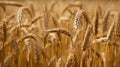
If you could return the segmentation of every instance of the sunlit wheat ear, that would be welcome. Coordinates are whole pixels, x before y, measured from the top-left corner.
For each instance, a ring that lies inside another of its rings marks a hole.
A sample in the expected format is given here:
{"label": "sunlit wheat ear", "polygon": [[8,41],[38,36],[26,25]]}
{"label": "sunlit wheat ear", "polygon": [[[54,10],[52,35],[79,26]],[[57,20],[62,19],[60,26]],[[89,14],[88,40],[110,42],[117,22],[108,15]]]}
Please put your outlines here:
{"label": "sunlit wheat ear", "polygon": [[31,24],[33,24],[38,20],[42,18],[42,16],[36,16],[38,17],[34,17],[31,22]]}
{"label": "sunlit wheat ear", "polygon": [[17,23],[21,23],[22,22],[23,12],[24,11],[24,7],[22,7],[18,10],[17,17]]}
{"label": "sunlit wheat ear", "polygon": [[23,13],[24,15],[26,11],[32,19],[32,15],[29,9],[25,7],[21,7],[18,11],[17,16],[17,23],[21,23],[22,21]]}
{"label": "sunlit wheat ear", "polygon": [[22,7],[23,5],[19,3],[11,1],[0,1],[0,4],[3,5],[11,6]]}
{"label": "sunlit wheat ear", "polygon": [[[48,38],[49,33],[58,33],[56,32],[61,33],[62,33],[66,35],[71,38],[71,42],[72,41],[72,37],[70,33],[66,30],[61,28],[56,28],[52,29],[46,30],[46,34],[44,38],[44,47],[45,47],[47,36]],[[73,45],[73,44],[72,43],[72,45]]]}
{"label": "sunlit wheat ear", "polygon": [[48,28],[48,23],[49,19],[48,21],[49,16],[48,18],[48,11],[46,3],[43,8],[44,10],[43,11],[44,15],[43,19],[44,17],[44,27],[46,31]]}
{"label": "sunlit wheat ear", "polygon": [[107,27],[108,23],[108,22],[110,14],[110,8],[108,8],[104,15],[103,20],[102,24],[103,22],[103,33],[106,31],[108,26]]}
{"label": "sunlit wheat ear", "polygon": [[90,36],[91,32],[91,27],[92,29],[91,25],[88,25],[87,29],[85,33],[85,35],[82,46],[83,46],[82,49],[84,52],[86,50]]}
{"label": "sunlit wheat ear", "polygon": [[76,31],[79,27],[81,23],[80,20],[81,22],[82,10],[78,10],[75,16],[74,23],[74,31]]}

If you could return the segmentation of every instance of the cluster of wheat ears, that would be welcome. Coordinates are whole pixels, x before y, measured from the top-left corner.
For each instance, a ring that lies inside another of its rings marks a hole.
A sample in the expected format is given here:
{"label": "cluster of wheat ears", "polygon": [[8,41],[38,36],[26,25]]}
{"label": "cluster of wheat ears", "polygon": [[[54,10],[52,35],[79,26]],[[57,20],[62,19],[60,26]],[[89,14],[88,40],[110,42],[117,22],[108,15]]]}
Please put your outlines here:
{"label": "cluster of wheat ears", "polygon": [[[0,2],[0,67],[119,67],[120,65],[120,17],[120,13],[116,11],[114,11],[110,8],[103,10],[101,6],[97,5],[98,6],[94,11],[93,13],[88,12],[84,5],[79,1],[75,1],[66,5],[65,5],[63,9],[55,10],[56,5],[59,1],[55,0],[51,2],[52,3],[41,5],[43,6],[42,11],[43,12],[36,15],[36,13],[35,8],[33,4],[26,6],[18,2],[8,1],[4,1]],[[11,10],[15,10],[16,12],[14,13],[10,12],[7,12]],[[7,7],[11,7],[9,6],[13,7],[11,9],[7,9]]]}

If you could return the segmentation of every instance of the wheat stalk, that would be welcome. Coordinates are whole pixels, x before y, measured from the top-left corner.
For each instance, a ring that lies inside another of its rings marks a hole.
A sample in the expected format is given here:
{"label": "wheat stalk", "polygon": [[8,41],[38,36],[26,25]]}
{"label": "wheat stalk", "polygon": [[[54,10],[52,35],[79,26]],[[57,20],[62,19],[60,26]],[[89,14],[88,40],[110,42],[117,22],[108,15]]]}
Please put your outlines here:
{"label": "wheat stalk", "polygon": [[108,40],[110,40],[112,36],[112,33],[114,33],[115,24],[114,20],[110,27],[107,35]]}

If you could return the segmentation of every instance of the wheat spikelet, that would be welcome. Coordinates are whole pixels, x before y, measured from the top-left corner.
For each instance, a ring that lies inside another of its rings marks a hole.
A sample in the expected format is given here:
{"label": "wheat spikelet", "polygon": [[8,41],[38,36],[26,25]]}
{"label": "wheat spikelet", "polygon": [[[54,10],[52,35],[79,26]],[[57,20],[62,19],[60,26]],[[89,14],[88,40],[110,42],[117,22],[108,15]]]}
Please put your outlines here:
{"label": "wheat spikelet", "polygon": [[24,7],[22,7],[18,10],[17,17],[17,23],[21,23],[22,22],[23,12],[24,11]]}
{"label": "wheat spikelet", "polygon": [[[92,25],[91,21],[86,11],[85,13],[85,10],[79,10],[76,14],[74,22],[74,25],[75,31],[78,27],[80,22],[81,16],[84,16],[86,23],[86,27],[84,28],[86,28],[88,24]],[[84,23],[80,23],[83,25],[84,25]]]}
{"label": "wheat spikelet", "polygon": [[99,13],[98,15],[99,10],[100,9],[96,10],[96,14],[95,12],[96,16],[95,14],[94,26],[94,34],[97,35],[98,33],[98,29],[99,17]]}
{"label": "wheat spikelet", "polygon": [[2,40],[4,44],[5,40],[6,42],[7,36],[7,32],[6,23],[8,22],[4,21],[2,28],[3,36]]}
{"label": "wheat spikelet", "polygon": [[79,27],[81,22],[79,21],[81,21],[82,11],[83,10],[78,10],[75,16],[74,23],[74,30],[76,31]]}
{"label": "wheat spikelet", "polygon": [[47,5],[45,4],[43,8],[44,10],[44,24],[45,30],[48,29],[48,20],[49,22],[48,17],[49,19],[48,14]]}
{"label": "wheat spikelet", "polygon": [[3,5],[14,6],[18,7],[22,7],[23,5],[19,3],[10,1],[0,1],[0,4]]}
{"label": "wheat spikelet", "polygon": [[83,12],[83,16],[84,16],[88,26],[88,24],[92,25],[91,20],[87,12],[84,10]]}
{"label": "wheat spikelet", "polygon": [[30,17],[31,18],[33,18],[33,16],[29,8],[28,7],[24,7],[24,11],[26,11]]}
{"label": "wheat spikelet", "polygon": [[108,25],[108,21],[110,14],[110,7],[106,12],[103,18],[103,33],[108,29],[105,29],[109,26],[106,25]]}
{"label": "wheat spikelet", "polygon": [[21,23],[22,22],[22,18],[25,11],[29,14],[32,19],[32,15],[29,9],[25,7],[21,7],[18,11],[17,16],[17,23]]}
{"label": "wheat spikelet", "polygon": [[92,26],[88,25],[85,35],[82,46],[83,46],[82,49],[84,52],[86,50],[90,36],[91,32],[91,27]]}
{"label": "wheat spikelet", "polygon": [[37,64],[38,66],[40,63],[40,50],[38,45],[36,44],[35,43],[34,48],[36,57],[35,61]]}

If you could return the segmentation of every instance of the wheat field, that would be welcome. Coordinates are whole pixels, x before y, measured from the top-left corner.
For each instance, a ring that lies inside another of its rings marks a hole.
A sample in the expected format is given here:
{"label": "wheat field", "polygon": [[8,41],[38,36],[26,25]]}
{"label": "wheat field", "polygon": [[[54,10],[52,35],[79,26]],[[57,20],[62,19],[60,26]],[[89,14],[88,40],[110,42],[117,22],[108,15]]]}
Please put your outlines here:
{"label": "wheat field", "polygon": [[120,10],[119,6],[120,2],[119,0],[20,0],[0,0],[0,67],[120,67]]}

